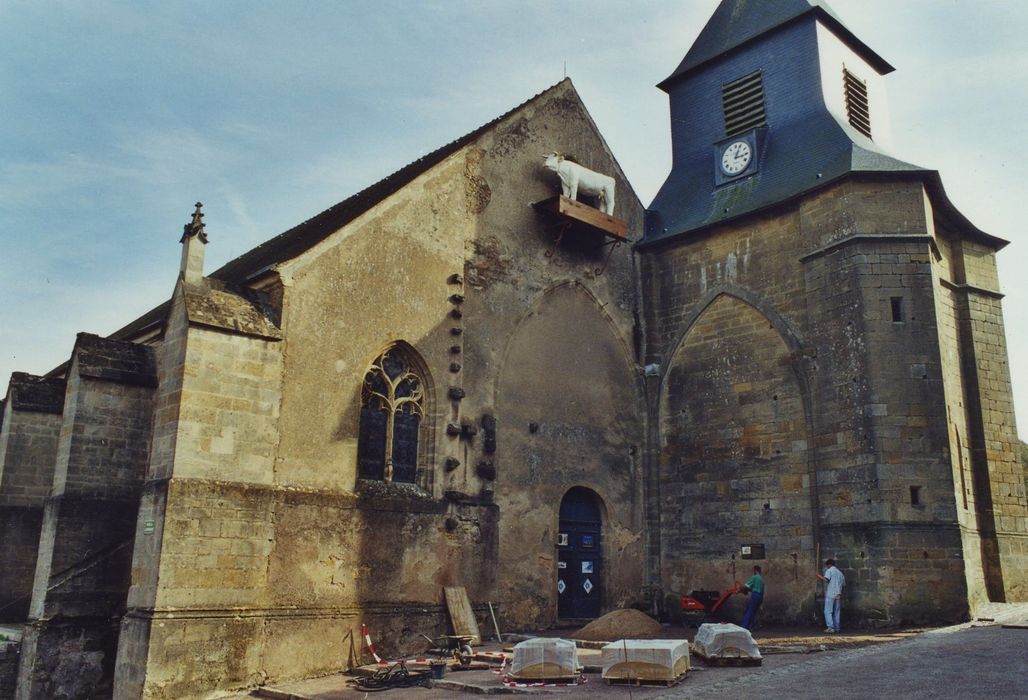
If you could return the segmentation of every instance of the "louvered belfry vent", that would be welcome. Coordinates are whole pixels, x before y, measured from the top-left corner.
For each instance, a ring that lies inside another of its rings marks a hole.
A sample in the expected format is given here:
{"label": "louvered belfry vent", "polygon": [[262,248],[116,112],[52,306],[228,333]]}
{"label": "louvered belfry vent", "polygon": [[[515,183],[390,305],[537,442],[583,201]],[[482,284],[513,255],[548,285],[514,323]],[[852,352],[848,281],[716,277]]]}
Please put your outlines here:
{"label": "louvered belfry vent", "polygon": [[726,136],[730,137],[766,125],[763,87],[761,71],[757,71],[734,81],[722,85],[722,96]]}
{"label": "louvered belfry vent", "polygon": [[849,123],[868,138],[872,138],[868,94],[866,82],[860,79],[844,68],[843,70],[846,110]]}

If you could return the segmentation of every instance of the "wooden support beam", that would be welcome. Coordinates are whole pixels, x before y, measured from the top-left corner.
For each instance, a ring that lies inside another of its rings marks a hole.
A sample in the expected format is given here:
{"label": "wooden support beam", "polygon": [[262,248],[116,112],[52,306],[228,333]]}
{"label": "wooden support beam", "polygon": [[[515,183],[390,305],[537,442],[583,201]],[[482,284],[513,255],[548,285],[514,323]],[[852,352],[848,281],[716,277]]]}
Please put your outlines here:
{"label": "wooden support beam", "polygon": [[582,227],[614,239],[619,242],[627,242],[627,222],[606,214],[599,210],[587,205],[560,195],[555,196],[535,203],[533,207],[540,211],[544,211],[557,216],[566,221],[570,220],[577,227]]}

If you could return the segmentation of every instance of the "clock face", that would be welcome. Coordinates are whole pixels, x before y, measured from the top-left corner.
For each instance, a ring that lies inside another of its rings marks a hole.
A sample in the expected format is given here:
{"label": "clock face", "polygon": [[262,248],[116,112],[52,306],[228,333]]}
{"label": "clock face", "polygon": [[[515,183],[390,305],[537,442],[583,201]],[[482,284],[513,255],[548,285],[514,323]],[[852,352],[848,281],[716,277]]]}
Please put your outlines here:
{"label": "clock face", "polygon": [[737,175],[746,170],[750,163],[752,158],[752,150],[748,142],[741,140],[732,143],[726,147],[722,153],[720,167],[725,174],[731,176]]}

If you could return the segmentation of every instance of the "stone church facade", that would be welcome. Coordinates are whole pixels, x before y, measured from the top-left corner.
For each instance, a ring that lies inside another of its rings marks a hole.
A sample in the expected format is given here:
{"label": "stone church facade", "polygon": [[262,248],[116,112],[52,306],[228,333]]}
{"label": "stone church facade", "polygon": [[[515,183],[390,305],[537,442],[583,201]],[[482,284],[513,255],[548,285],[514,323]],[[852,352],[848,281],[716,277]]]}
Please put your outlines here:
{"label": "stone church facade", "polygon": [[[995,256],[1005,242],[977,229],[950,204],[937,174],[890,157],[883,78],[891,69],[822,3],[792,0],[769,7],[725,0],[663,88],[670,96],[674,166],[651,206],[641,204],[568,80],[214,271],[202,267],[208,239],[199,205],[183,232],[181,269],[170,300],[107,338],[80,333],[66,364],[43,377],[12,375],[0,423],[0,620],[24,623],[16,697],[186,698],[346,668],[362,622],[374,629],[378,648],[404,653],[447,626],[443,587],[463,586],[484,625],[492,603],[503,629],[536,629],[634,604],[655,610],[690,590],[724,590],[759,562],[771,583],[763,614],[772,623],[814,620],[816,561],[832,556],[847,575],[846,624],[875,625],[962,620],[981,602],[1028,599],[1028,509],[1016,438]],[[557,182],[540,162],[552,150],[617,180],[614,218],[593,226],[550,209]]]}

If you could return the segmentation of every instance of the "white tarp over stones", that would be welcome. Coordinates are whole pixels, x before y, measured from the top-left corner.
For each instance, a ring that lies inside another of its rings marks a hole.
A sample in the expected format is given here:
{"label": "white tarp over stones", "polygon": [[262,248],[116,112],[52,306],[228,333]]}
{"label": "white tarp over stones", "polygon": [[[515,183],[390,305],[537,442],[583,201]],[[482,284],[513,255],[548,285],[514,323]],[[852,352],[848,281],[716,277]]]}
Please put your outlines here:
{"label": "white tarp over stones", "polygon": [[759,649],[750,632],[744,628],[734,624],[720,624],[708,623],[700,626],[694,640],[694,651],[698,654],[708,658],[741,658],[762,659]]}
{"label": "white tarp over stones", "polygon": [[661,681],[672,681],[687,673],[690,669],[689,646],[687,640],[621,640],[607,644],[602,649],[602,679]]}
{"label": "white tarp over stones", "polygon": [[556,638],[533,638],[514,645],[511,672],[511,677],[518,679],[570,679],[577,678],[579,671],[576,646],[572,641]]}

